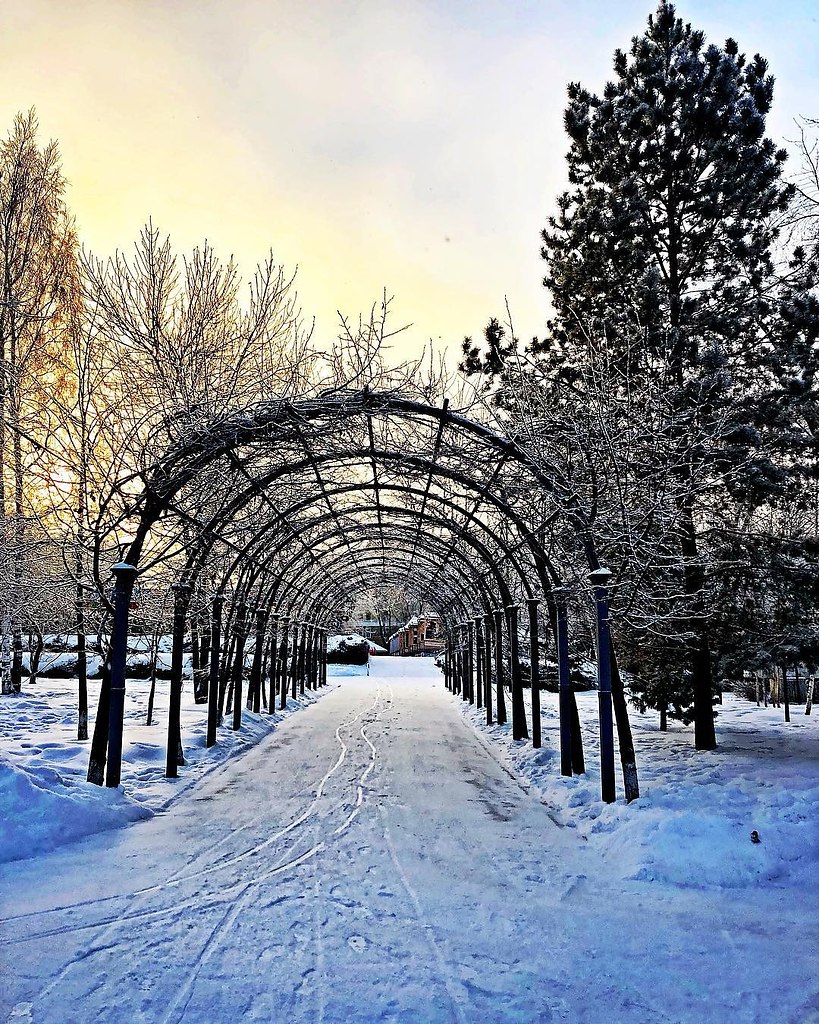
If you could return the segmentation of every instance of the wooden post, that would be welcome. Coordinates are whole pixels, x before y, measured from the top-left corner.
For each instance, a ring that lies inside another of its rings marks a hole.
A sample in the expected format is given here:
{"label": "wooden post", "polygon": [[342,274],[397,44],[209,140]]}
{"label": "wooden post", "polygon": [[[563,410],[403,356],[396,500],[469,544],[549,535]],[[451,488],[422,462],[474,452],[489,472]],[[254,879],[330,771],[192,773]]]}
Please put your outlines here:
{"label": "wooden post", "polygon": [[808,681],[806,691],[806,696],[805,715],[809,715],[811,714],[816,675],[815,674],[811,674]]}

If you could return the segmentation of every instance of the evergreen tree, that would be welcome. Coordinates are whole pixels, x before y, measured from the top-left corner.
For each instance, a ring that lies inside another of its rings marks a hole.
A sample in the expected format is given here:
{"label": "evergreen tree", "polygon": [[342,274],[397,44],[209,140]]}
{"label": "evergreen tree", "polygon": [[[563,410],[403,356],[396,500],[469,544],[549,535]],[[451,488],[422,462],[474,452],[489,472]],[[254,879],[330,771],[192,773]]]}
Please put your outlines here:
{"label": "evergreen tree", "polygon": [[721,47],[706,45],[704,35],[679,19],[672,4],[661,1],[643,36],[634,38],[629,53],[614,53],[614,78],[599,97],[573,82],[564,121],[572,144],[568,156],[570,190],[559,198],[557,213],[543,233],[542,254],[549,264],[545,281],[555,309],[546,340],[537,344],[547,379],[572,381],[581,375],[590,337],[604,338],[609,357],[637,390],[648,377],[667,388],[671,413],[664,436],[673,443],[695,432],[709,443],[677,447],[686,454],[665,465],[675,502],[678,567],[686,610],[679,620],[698,749],[714,747],[707,559],[700,534],[703,512],[698,481],[717,473],[746,479],[748,501],[757,502],[782,482],[765,454],[748,396],[757,394],[768,326],[775,305],[772,249],[777,236],[776,222],[786,209],[792,192],[780,181],[785,154],[763,135],[774,84],[762,56],[748,61],[731,38]]}

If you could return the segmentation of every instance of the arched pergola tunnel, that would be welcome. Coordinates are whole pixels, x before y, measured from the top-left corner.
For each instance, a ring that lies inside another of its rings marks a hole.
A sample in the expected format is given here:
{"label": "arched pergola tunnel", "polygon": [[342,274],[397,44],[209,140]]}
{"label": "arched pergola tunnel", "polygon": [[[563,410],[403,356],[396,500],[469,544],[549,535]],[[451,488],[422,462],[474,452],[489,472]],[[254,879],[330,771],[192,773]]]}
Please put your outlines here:
{"label": "arched pergola tunnel", "polygon": [[[555,468],[533,462],[514,441],[457,412],[400,395],[366,390],[333,392],[298,401],[269,401],[182,433],[179,443],[153,463],[122,521],[128,532],[125,559],[113,569],[116,579],[109,679],[103,682],[88,778],[119,785],[129,601],[135,580],[170,564],[177,566],[167,772],[173,776],[183,759],[179,720],[184,638],[187,618],[196,615],[204,638],[195,667],[196,698],[208,703],[208,745],[216,741],[218,724],[230,713],[232,728],[241,728],[243,701],[256,712],[284,707],[289,699],[326,683],[327,634],[341,625],[357,593],[394,588],[415,605],[439,613],[445,632],[444,676],[450,691],[486,710],[487,721],[506,721],[508,703],[514,737],[541,745],[539,667],[546,645],[550,643],[559,667],[561,770],[565,775],[584,770],[578,716],[569,678],[564,568],[556,563],[549,531],[556,521],[567,525],[589,570],[600,570],[591,532],[570,485]],[[614,761],[604,569],[594,580],[600,636],[601,773],[604,799],[614,799]],[[527,722],[521,666],[528,659],[533,713]],[[245,657],[252,652],[245,694]]]}

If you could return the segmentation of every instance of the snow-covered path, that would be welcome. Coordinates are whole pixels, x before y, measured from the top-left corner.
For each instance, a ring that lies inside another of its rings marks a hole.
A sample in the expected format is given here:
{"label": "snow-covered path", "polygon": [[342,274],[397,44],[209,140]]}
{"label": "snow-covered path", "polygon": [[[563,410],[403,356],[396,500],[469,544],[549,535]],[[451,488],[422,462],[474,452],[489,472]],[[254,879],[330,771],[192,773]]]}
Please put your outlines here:
{"label": "snow-covered path", "polygon": [[346,678],[318,702],[293,716],[241,760],[227,763],[157,817],[0,870],[1,1021],[65,1024],[73,1020],[161,1024],[180,1022],[469,1022],[696,1022],[818,1021],[819,1000],[804,988],[813,972],[816,932],[805,934],[805,907],[795,907],[786,889],[748,892],[682,890],[648,882],[610,884],[596,856],[571,830],[557,827],[545,806],[523,791],[466,722],[430,661],[375,659],[371,677]]}

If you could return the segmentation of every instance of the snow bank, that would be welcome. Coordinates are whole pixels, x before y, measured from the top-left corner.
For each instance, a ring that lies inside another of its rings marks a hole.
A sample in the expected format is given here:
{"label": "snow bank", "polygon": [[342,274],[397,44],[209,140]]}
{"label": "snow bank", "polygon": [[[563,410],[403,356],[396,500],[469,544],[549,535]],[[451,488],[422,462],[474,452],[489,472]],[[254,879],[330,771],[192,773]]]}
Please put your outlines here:
{"label": "snow bank", "polygon": [[[53,678],[0,699],[0,862],[21,859],[95,832],[119,827],[163,809],[203,776],[227,760],[241,754],[267,736],[285,716],[317,700],[324,691],[306,693],[294,700],[288,696],[288,710],[256,714],[243,707],[241,731],[233,732],[231,715],[219,730],[216,747],[206,748],[207,705],[195,705],[189,684],[183,689],[182,738],[186,765],[180,766],[178,779],[165,779],[167,715],[170,685],[162,679],[157,684],[152,725],[145,725],[150,681],[140,678],[127,679],[121,788],[112,790],[86,783],[90,741],[77,741],[77,680]],[[89,734],[93,734],[93,720],[99,692],[99,680],[89,680]]]}
{"label": "snow bank", "polygon": [[351,633],[344,635],[332,635],[328,637],[327,644],[327,650],[328,654],[333,654],[345,651],[350,647],[358,647],[359,645],[370,644],[367,638],[355,633]]}
{"label": "snow bank", "polygon": [[0,862],[18,859],[46,851],[69,841],[152,815],[152,811],[136,802],[120,790],[100,788],[59,773],[55,768],[39,765],[17,766],[4,756],[0,759]]}
{"label": "snow bank", "polygon": [[[630,710],[642,796],[627,807],[624,802],[617,752],[618,802],[606,805],[600,798],[596,694],[577,694],[587,773],[569,778],[560,777],[558,697],[542,692],[543,747],[534,751],[530,741],[513,741],[510,726],[485,725],[485,712],[461,704],[463,713],[481,735],[490,740],[500,760],[549,807],[552,818],[561,826],[572,829],[599,853],[609,873],[622,879],[657,881],[690,889],[729,888],[741,890],[760,885],[798,888],[814,875],[819,859],[819,763],[816,756],[819,719],[805,716],[799,706],[793,709],[791,724],[783,723],[781,710],[761,708],[728,694],[717,721],[718,750],[707,752],[694,751],[692,729],[671,722],[668,733],[659,733],[656,716]],[[531,724],[530,693],[526,692],[527,716]],[[759,833],[760,843],[750,841],[753,830]]]}

